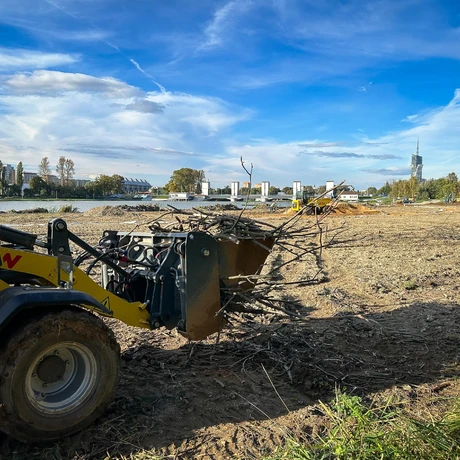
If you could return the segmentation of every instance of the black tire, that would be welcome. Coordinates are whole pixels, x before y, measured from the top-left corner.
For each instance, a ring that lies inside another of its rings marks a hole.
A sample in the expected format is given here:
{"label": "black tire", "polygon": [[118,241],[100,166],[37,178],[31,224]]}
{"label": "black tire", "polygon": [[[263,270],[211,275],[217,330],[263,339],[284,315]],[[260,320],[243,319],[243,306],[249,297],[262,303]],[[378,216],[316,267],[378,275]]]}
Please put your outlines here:
{"label": "black tire", "polygon": [[29,320],[19,328],[14,330],[7,342],[3,344],[0,353],[0,429],[12,437],[25,442],[43,442],[55,440],[79,431],[88,426],[103,413],[113,398],[118,380],[120,357],[120,350],[113,333],[100,318],[85,310],[67,308],[62,310],[53,311]]}

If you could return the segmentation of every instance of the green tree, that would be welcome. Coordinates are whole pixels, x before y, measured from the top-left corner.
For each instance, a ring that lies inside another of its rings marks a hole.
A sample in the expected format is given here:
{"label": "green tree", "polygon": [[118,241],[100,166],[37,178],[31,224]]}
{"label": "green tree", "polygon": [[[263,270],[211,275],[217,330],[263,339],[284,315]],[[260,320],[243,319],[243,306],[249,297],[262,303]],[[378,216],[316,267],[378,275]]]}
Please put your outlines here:
{"label": "green tree", "polygon": [[398,199],[408,195],[408,192],[407,181],[402,180],[398,180],[393,182],[390,195],[393,199],[394,198]]}
{"label": "green tree", "polygon": [[21,186],[20,188],[18,184],[13,184],[8,187],[9,192],[8,193],[13,196],[20,196],[22,191]]}
{"label": "green tree", "polygon": [[21,161],[20,161],[17,166],[16,173],[16,183],[20,188],[22,191],[22,187],[24,182],[24,174],[23,165]]}
{"label": "green tree", "polygon": [[46,195],[48,191],[47,183],[39,176],[38,175],[33,177],[32,177],[29,183],[30,188],[32,191],[34,195]]}
{"label": "green tree", "polygon": [[38,174],[42,179],[48,183],[49,182],[49,178],[51,174],[51,166],[48,157],[43,157],[38,167]]}
{"label": "green tree", "polygon": [[377,194],[377,188],[375,187],[368,187],[367,191],[368,195],[373,196]]}
{"label": "green tree", "polygon": [[72,159],[65,159],[64,166],[64,173],[65,183],[66,185],[70,185],[71,180],[74,175],[74,163]]}
{"label": "green tree", "polygon": [[386,182],[384,186],[383,186],[379,189],[378,189],[377,193],[380,195],[384,195],[388,196],[391,192],[392,187],[390,183],[388,182]]}
{"label": "green tree", "polygon": [[98,198],[102,196],[103,196],[102,190],[97,181],[92,181],[85,184],[85,187],[90,197],[94,198]]}
{"label": "green tree", "polygon": [[2,196],[4,196],[7,188],[6,175],[6,167],[2,164],[0,172],[0,181],[2,192]]}
{"label": "green tree", "polygon": [[452,173],[449,173],[446,179],[447,179],[447,183],[445,186],[444,194],[444,198],[450,195],[452,195],[455,200],[460,190],[458,179],[457,176],[454,172],[450,172]]}
{"label": "green tree", "polygon": [[431,179],[430,179],[419,184],[418,190],[417,193],[417,198],[421,200],[426,200],[435,199],[437,195],[437,185],[435,180]]}
{"label": "green tree", "polygon": [[173,171],[169,181],[165,186],[168,192],[190,192],[201,193],[201,182],[205,179],[205,175],[203,170],[197,170],[190,168],[181,168],[181,169]]}
{"label": "green tree", "polygon": [[2,178],[4,175],[4,171],[5,169],[3,165],[2,161],[0,161],[0,193],[2,197],[4,195],[4,191],[5,185],[4,180],[2,180]]}
{"label": "green tree", "polygon": [[407,194],[410,198],[414,199],[417,193],[418,187],[419,187],[419,183],[418,179],[414,176],[415,177],[411,177],[407,182],[406,180],[406,188]]}
{"label": "green tree", "polygon": [[288,195],[292,195],[293,193],[293,188],[291,187],[283,187],[282,190],[282,192]]}
{"label": "green tree", "polygon": [[269,195],[275,195],[279,193],[280,191],[281,190],[277,187],[272,186],[270,187],[269,188]]}
{"label": "green tree", "polygon": [[[319,195],[323,194],[326,190],[326,186],[324,185],[322,185],[317,187],[315,192]],[[305,189],[303,190],[307,191],[307,187],[311,187],[309,186],[307,186],[303,188]]]}
{"label": "green tree", "polygon": [[65,182],[65,168],[66,158],[63,156],[62,155],[59,159],[57,164],[56,165],[56,172],[60,180],[61,187],[62,186],[63,186]]}
{"label": "green tree", "polygon": [[105,175],[101,175],[93,182],[88,183],[86,187],[90,193],[94,196],[106,196],[114,194],[118,194],[122,193],[123,189],[123,177],[116,174],[111,176]]}

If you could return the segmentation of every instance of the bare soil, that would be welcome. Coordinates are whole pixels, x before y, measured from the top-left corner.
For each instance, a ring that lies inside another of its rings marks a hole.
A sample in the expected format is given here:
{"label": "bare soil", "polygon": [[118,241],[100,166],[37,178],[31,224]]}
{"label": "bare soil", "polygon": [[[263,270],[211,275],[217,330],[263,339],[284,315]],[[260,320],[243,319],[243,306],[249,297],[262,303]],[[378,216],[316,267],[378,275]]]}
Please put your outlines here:
{"label": "bare soil", "polygon": [[[267,315],[257,319],[247,316],[227,327],[217,344],[215,336],[199,343],[191,343],[173,331],[149,331],[132,328],[111,319],[106,320],[113,329],[121,346],[123,363],[120,383],[115,399],[106,414],[87,430],[50,446],[27,446],[0,435],[0,458],[9,459],[101,459],[128,458],[133,459],[178,458],[182,459],[259,458],[279,446],[288,435],[301,436],[324,429],[325,418],[317,401],[329,402],[337,386],[374,401],[391,396],[409,410],[435,416],[442,411],[445,398],[458,395],[460,320],[459,294],[460,254],[460,206],[418,206],[368,208],[347,206],[327,218],[331,228],[346,223],[348,243],[331,247],[324,252],[324,273],[318,285],[287,290],[284,295],[301,301],[307,322]],[[144,230],[153,213],[98,214],[98,210],[64,216],[73,232],[94,244],[105,229]],[[0,222],[44,235],[50,215],[16,215],[2,214]],[[308,260],[281,271],[285,281],[294,281],[316,271],[316,261]],[[281,214],[266,215],[262,218],[280,222],[287,217]],[[273,264],[285,256],[276,250],[268,263]]]}

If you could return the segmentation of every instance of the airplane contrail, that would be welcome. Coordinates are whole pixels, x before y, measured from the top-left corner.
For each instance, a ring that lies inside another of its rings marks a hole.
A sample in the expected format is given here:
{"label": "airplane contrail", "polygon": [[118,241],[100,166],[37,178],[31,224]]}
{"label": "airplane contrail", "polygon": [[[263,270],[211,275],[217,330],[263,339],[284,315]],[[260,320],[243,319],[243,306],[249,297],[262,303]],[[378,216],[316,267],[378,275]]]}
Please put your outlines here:
{"label": "airplane contrail", "polygon": [[[154,79],[153,76],[148,73],[142,68],[138,62],[131,58],[127,55],[117,46],[102,38],[95,38],[98,40],[103,42],[114,49],[123,56],[131,62],[136,68],[140,72],[146,77],[148,78],[160,89],[161,93],[165,94],[167,89],[163,86]],[[88,23],[93,30],[98,30],[94,25],[87,21],[86,22],[82,21],[79,17],[71,13],[61,6],[54,3],[50,0],[45,0],[45,2],[69,16],[80,23],[86,27],[88,27]]]}

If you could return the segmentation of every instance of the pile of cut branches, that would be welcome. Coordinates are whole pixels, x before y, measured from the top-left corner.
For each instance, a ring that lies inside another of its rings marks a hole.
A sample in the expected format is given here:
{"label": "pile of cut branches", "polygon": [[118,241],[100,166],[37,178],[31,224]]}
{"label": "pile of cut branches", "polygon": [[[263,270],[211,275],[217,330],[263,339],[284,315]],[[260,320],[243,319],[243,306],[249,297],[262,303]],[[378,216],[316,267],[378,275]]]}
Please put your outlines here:
{"label": "pile of cut branches", "polygon": [[[322,251],[326,248],[345,241],[341,236],[345,229],[342,221],[333,226],[328,224],[327,219],[338,201],[334,200],[325,213],[305,218],[308,209],[306,206],[278,226],[264,221],[253,219],[243,215],[246,209],[234,214],[214,212],[200,208],[189,210],[181,210],[169,205],[169,210],[150,222],[149,228],[154,233],[199,231],[211,235],[218,241],[229,241],[237,245],[245,245],[245,257],[250,258],[255,256],[254,252],[264,252],[260,266],[252,273],[233,273],[223,279],[222,296],[222,311],[227,316],[237,313],[264,314],[268,313],[297,318],[303,318],[300,300],[284,297],[287,286],[307,286],[317,284],[324,279],[321,275],[323,270]],[[284,272],[287,266],[295,264],[311,264],[310,276],[293,280],[284,280]]]}
{"label": "pile of cut branches", "polygon": [[[250,273],[236,273],[220,275],[222,282],[221,292],[223,305],[219,313],[223,313],[228,317],[236,313],[264,314],[268,313],[281,314],[300,319],[305,317],[301,313],[302,305],[298,299],[287,298],[283,295],[288,285],[307,286],[321,282],[320,275],[323,271],[322,252],[325,248],[346,241],[340,237],[344,231],[343,222],[336,226],[329,226],[326,220],[338,203],[340,195],[329,204],[324,213],[317,214],[317,207],[305,206],[279,226],[242,216],[248,207],[249,193],[245,205],[239,213],[232,214],[216,212],[193,207],[191,211],[181,210],[169,205],[169,211],[150,222],[149,228],[153,232],[181,232],[200,231],[211,235],[218,241],[229,241],[237,245],[244,245],[244,256],[249,259],[255,258],[256,252],[262,263],[254,270],[254,263]],[[314,265],[311,275],[294,280],[284,280],[283,271],[291,264],[309,264]],[[249,178],[249,191],[251,188],[253,165],[247,168],[241,156],[241,165]],[[323,193],[317,199],[329,194],[343,185],[344,181],[333,188]],[[172,219],[167,223],[163,222],[168,214]],[[313,211],[314,218],[304,218],[305,214],[311,215]],[[272,257],[276,253],[281,257]],[[261,257],[261,250],[265,252]]]}

